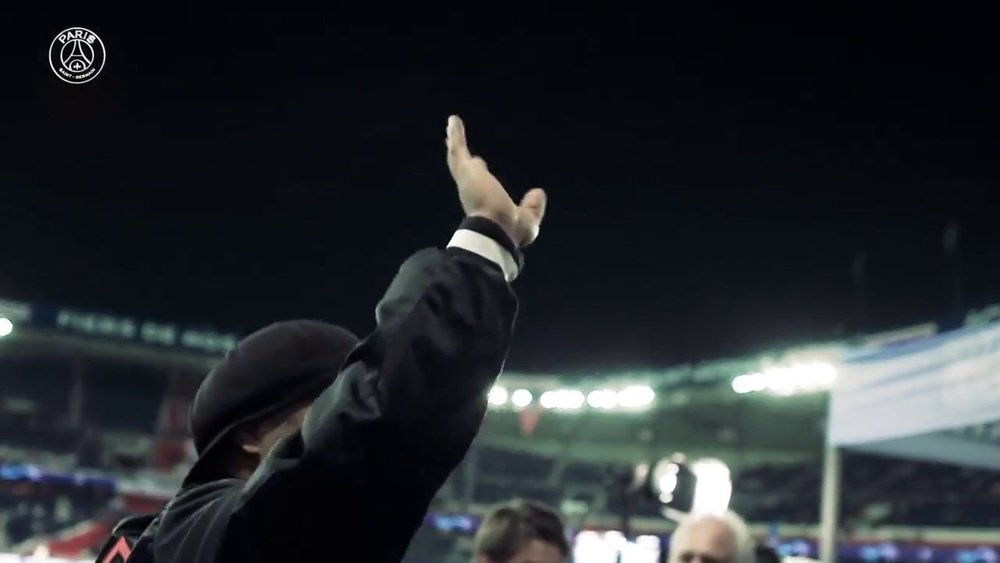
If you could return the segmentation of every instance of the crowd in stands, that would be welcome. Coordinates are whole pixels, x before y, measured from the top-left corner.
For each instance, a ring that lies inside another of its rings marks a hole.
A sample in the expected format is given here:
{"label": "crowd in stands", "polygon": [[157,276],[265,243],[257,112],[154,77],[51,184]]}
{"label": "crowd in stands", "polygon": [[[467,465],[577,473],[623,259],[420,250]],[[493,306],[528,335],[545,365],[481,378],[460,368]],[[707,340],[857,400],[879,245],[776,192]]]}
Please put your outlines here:
{"label": "crowd in stands", "polygon": [[[843,517],[848,526],[856,523],[918,527],[987,528],[1000,526],[1000,477],[991,472],[851,454],[845,461]],[[123,510],[107,512],[116,496],[116,484],[109,478],[84,478],[82,473],[32,474],[30,467],[7,459],[0,474],[0,522],[4,526],[1,542],[12,546],[34,537],[53,533],[102,514],[118,517]],[[602,513],[614,515],[622,509],[619,499],[612,494],[601,498],[598,492],[610,490],[610,468],[594,464],[572,463],[564,467],[561,480],[552,481],[553,461],[541,457],[478,445],[475,454],[479,460],[474,476],[459,468],[442,492],[457,501],[465,491],[472,491],[472,503],[482,506],[497,503],[514,496],[537,499],[554,506],[562,506],[565,491],[575,491],[574,500],[605,505],[597,507]],[[773,466],[767,465],[744,470],[735,476],[733,506],[751,522],[810,524],[818,522],[820,479],[819,464]],[[434,550],[434,542],[452,543],[452,531],[462,531],[463,523],[435,522],[414,549]],[[655,510],[639,510],[638,516],[656,516]],[[443,506],[460,506],[455,502]],[[142,508],[155,509],[155,504]]]}

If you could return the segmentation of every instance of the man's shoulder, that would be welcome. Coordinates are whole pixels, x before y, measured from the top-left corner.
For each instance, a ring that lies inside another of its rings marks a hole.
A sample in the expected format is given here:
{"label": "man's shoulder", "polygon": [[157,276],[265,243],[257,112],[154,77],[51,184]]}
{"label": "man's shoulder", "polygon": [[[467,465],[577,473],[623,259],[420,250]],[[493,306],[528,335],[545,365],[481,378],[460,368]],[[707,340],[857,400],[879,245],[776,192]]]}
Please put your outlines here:
{"label": "man's shoulder", "polygon": [[246,482],[238,479],[221,479],[214,481],[188,486],[181,489],[175,496],[168,505],[168,507],[180,504],[186,504],[210,501],[239,491]]}
{"label": "man's shoulder", "polygon": [[121,563],[125,562],[146,563],[153,561],[149,539],[155,537],[156,530],[160,513],[152,513],[127,517],[119,521],[113,528],[109,538],[98,553],[97,563]]}
{"label": "man's shoulder", "polygon": [[132,538],[133,537],[137,538],[145,532],[157,517],[160,513],[153,513],[127,517],[118,522],[112,531],[112,535]]}
{"label": "man's shoulder", "polygon": [[207,511],[214,512],[228,504],[227,499],[237,499],[245,482],[237,479],[225,479],[186,487],[180,490],[166,506],[162,512],[162,520],[166,523],[199,519],[199,515]]}
{"label": "man's shoulder", "polygon": [[205,561],[214,561],[214,554],[225,532],[232,507],[238,502],[244,481],[229,479],[186,487],[177,493],[161,513],[155,532],[155,545],[156,561],[194,563]]}

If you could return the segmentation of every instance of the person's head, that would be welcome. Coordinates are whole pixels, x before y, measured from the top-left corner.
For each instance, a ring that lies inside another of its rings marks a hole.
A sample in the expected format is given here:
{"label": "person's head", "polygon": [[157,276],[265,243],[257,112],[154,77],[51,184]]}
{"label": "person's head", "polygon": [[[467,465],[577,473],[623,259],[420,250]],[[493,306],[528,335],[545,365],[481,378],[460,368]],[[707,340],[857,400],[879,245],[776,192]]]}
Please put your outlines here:
{"label": "person's head", "polygon": [[540,503],[522,500],[515,500],[495,508],[488,513],[481,523],[474,540],[476,563],[563,563],[569,555],[569,546],[562,521],[555,511]]}
{"label": "person's head", "polygon": [[273,324],[247,337],[202,381],[191,409],[190,426],[199,458],[184,483],[189,484],[230,477],[247,478],[282,438],[291,435],[301,427],[311,404],[322,391],[331,385],[350,352],[358,342],[357,337],[340,327],[317,321],[298,320]]}
{"label": "person's head", "polygon": [[670,563],[753,563],[755,559],[753,539],[745,522],[732,511],[722,515],[693,515],[682,521],[671,537],[669,559]]}
{"label": "person's head", "polygon": [[245,479],[249,478],[263,459],[269,454],[282,439],[300,430],[311,406],[311,402],[303,402],[264,418],[251,421],[235,430],[230,437],[228,443],[220,447],[219,462],[224,464],[227,476]]}

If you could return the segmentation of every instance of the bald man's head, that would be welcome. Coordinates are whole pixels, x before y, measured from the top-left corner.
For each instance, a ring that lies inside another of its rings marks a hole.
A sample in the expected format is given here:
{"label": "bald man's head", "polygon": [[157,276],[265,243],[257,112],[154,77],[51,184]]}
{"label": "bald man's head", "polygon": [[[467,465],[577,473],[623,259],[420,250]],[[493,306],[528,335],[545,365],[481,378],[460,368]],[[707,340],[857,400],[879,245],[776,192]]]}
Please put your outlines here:
{"label": "bald man's head", "polygon": [[714,515],[692,516],[682,522],[672,536],[670,544],[670,563],[754,563],[753,542],[747,527],[741,518],[732,512],[724,515]]}

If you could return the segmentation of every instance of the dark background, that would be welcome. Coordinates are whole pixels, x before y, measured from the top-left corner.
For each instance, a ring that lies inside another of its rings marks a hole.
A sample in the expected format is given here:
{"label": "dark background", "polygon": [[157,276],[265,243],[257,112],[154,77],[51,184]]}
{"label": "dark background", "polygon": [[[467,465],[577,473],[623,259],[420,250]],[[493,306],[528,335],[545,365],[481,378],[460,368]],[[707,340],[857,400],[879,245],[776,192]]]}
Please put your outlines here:
{"label": "dark background", "polygon": [[[997,45],[986,14],[942,12],[726,12],[685,14],[667,7],[620,14],[527,11],[515,19],[474,7],[467,15],[409,17],[385,6],[392,21],[335,13],[260,13],[140,7],[109,14],[78,5],[34,14],[7,13],[4,35],[0,139],[0,296],[247,332],[274,320],[301,316],[326,318],[363,333],[374,324],[373,307],[403,257],[418,247],[445,243],[462,216],[443,159],[444,125],[449,112],[465,117],[472,145],[517,195],[536,184],[550,193],[550,213],[517,287],[523,305],[509,368],[528,371],[583,372],[670,364],[950,317],[958,309],[1000,301],[1000,228],[997,219]],[[86,86],[58,81],[48,66],[48,45],[59,30],[84,26],[99,34],[109,51],[105,70]],[[866,312],[860,316],[850,267],[859,251],[867,255]],[[954,218],[961,226],[961,245],[951,266],[941,244],[944,228]],[[952,265],[961,266],[962,300],[955,308]]]}

